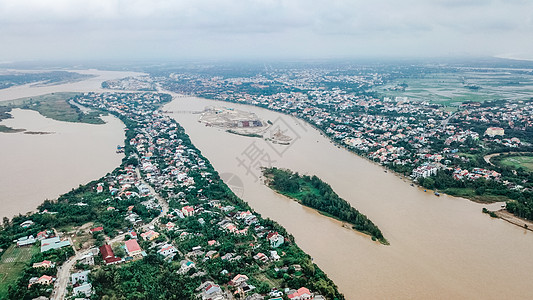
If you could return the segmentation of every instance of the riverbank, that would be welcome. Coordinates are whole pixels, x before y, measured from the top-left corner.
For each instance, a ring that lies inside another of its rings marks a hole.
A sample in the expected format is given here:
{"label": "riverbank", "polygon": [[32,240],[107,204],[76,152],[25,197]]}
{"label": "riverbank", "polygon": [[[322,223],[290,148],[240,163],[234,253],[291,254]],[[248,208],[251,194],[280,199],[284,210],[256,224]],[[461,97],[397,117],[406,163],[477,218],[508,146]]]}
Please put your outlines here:
{"label": "riverbank", "polygon": [[494,211],[492,212],[498,217],[505,221],[530,231],[533,231],[533,222],[528,220],[523,219],[518,217],[504,209],[500,210]]}

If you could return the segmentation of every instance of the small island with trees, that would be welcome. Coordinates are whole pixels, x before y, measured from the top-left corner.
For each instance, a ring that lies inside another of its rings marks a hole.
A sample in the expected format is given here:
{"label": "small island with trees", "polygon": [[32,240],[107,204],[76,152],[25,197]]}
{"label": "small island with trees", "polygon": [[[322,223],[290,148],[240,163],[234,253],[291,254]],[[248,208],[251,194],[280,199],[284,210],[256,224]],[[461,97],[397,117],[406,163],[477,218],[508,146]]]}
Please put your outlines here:
{"label": "small island with trees", "polygon": [[275,191],[297,201],[301,204],[317,210],[324,215],[352,224],[354,229],[371,236],[373,240],[377,240],[382,244],[389,245],[379,228],[369,219],[354,208],[346,201],[338,196],[333,190],[330,185],[315,176],[300,175],[289,170],[272,167],[273,168],[263,168],[263,174],[266,179],[266,184]]}

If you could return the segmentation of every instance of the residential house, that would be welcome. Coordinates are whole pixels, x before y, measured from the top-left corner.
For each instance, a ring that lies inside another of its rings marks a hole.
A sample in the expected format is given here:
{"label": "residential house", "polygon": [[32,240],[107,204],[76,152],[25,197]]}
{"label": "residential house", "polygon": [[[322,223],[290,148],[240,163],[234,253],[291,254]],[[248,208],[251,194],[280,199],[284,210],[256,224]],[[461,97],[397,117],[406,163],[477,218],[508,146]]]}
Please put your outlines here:
{"label": "residential house", "polygon": [[306,288],[304,287],[302,287],[295,292],[288,295],[288,298],[292,300],[306,300],[313,299],[313,294]]}
{"label": "residential house", "polygon": [[30,220],[27,220],[20,224],[20,227],[25,228],[27,228],[33,225],[34,223],[34,222]]}
{"label": "residential house", "polygon": [[169,221],[165,226],[167,230],[173,230],[175,228],[176,224],[172,222]]}
{"label": "residential house", "polygon": [[258,253],[257,255],[253,256],[254,259],[259,260],[264,263],[268,262],[268,257],[263,253]]}
{"label": "residential house", "polygon": [[44,252],[54,249],[59,249],[71,245],[71,242],[68,240],[61,241],[59,237],[56,236],[56,237],[45,239],[41,241],[41,253]]}
{"label": "residential house", "polygon": [[51,263],[53,262],[46,260],[41,261],[43,262],[34,263],[32,267],[35,268],[50,268],[55,266],[55,263]]}
{"label": "residential house", "polygon": [[152,230],[150,230],[141,234],[141,237],[145,240],[151,241],[157,238],[160,234]]}
{"label": "residential house", "polygon": [[42,240],[48,238],[49,236],[48,232],[45,230],[46,231],[42,231],[37,234],[37,238],[38,240]]}
{"label": "residential house", "polygon": [[418,167],[412,171],[412,177],[415,178],[421,178],[419,177],[425,178],[437,174],[438,168],[434,166],[430,165],[424,165]]}
{"label": "residential house", "polygon": [[191,269],[195,267],[195,266],[194,262],[187,260],[183,260],[180,262],[181,266],[179,271],[178,269],[178,273],[183,274],[187,272]]}
{"label": "residential house", "polygon": [[78,261],[78,263],[88,265],[94,265],[94,255],[93,253],[89,253],[81,257]]}
{"label": "residential house", "polygon": [[138,239],[137,233],[134,231],[130,231],[129,234],[129,236],[133,239]]}
{"label": "residential house", "polygon": [[94,234],[95,233],[103,231],[104,228],[101,226],[98,227],[90,229],[90,232]]}
{"label": "residential house", "polygon": [[158,254],[159,254],[166,257],[172,257],[177,253],[177,249],[172,245],[168,244],[165,244],[159,251],[158,249]]}
{"label": "residential house", "polygon": [[230,282],[231,285],[238,286],[244,283],[249,279],[246,275],[239,274],[235,276]]}
{"label": "residential house", "polygon": [[34,244],[36,241],[36,239],[32,236],[34,235],[29,235],[31,236],[23,237],[19,238],[16,242],[18,247],[21,247]]}
{"label": "residential house", "polygon": [[228,299],[223,291],[220,286],[211,281],[207,281],[203,283],[195,290],[200,291],[200,294],[197,295],[197,299],[206,300],[223,300]]}
{"label": "residential house", "polygon": [[137,240],[132,239],[132,240],[125,241],[125,246],[127,254],[131,257],[135,259],[136,258],[142,258],[142,256],[144,256],[143,252],[138,243]]}
{"label": "residential house", "polygon": [[54,277],[47,275],[42,275],[42,276],[38,278],[36,277],[31,278],[29,281],[28,287],[30,287],[34,284],[48,285],[52,283],[54,281]]}
{"label": "residential house", "polygon": [[269,240],[271,247],[276,248],[280,246],[284,243],[284,237],[277,232],[272,232],[267,235],[267,239]]}
{"label": "residential house", "polygon": [[92,285],[89,283],[83,283],[85,284],[73,288],[73,295],[83,295],[86,297],[90,297],[92,293]]}
{"label": "residential house", "polygon": [[259,294],[255,293],[251,295],[246,297],[245,300],[264,300],[265,298],[265,297]]}
{"label": "residential house", "polygon": [[189,216],[193,216],[194,214],[194,208],[190,206],[184,206],[181,211],[182,211],[183,215],[189,217]]}
{"label": "residential house", "polygon": [[74,285],[84,283],[88,281],[88,276],[90,272],[90,270],[84,270],[86,271],[82,271],[71,274],[71,281],[72,285]]}
{"label": "residential house", "polygon": [[272,261],[278,261],[280,260],[280,256],[278,255],[277,251],[273,250],[270,251],[270,256]]}
{"label": "residential house", "polygon": [[120,262],[123,260],[120,258],[115,256],[112,249],[110,245],[106,244],[99,248],[100,252],[101,255],[106,264],[115,264]]}

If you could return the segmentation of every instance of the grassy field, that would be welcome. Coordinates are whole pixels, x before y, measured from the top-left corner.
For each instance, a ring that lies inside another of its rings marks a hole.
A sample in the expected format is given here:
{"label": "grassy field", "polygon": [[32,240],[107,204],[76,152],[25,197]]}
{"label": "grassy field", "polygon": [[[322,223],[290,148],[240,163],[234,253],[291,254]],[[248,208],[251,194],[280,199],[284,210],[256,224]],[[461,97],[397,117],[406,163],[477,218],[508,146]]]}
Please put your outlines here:
{"label": "grassy field", "polygon": [[4,299],[8,291],[8,286],[13,283],[17,280],[20,274],[33,255],[39,251],[39,249],[37,246],[29,247],[24,247],[20,248],[13,245],[9,248],[8,248],[2,256],[0,262],[0,299]]}
{"label": "grassy field", "polygon": [[73,122],[77,122],[93,124],[104,124],[104,121],[99,118],[100,113],[96,111],[92,111],[89,113],[83,113],[76,107],[67,102],[75,95],[78,95],[75,93],[53,93],[35,97],[16,99],[16,100],[0,102],[0,105],[5,107],[16,108],[29,109],[37,111],[42,115],[49,118],[60,121]]}
{"label": "grassy field", "polygon": [[[376,89],[383,95],[390,97],[407,97],[414,100],[423,101],[428,101],[441,104],[448,106],[453,106],[464,101],[472,101],[481,102],[489,100],[497,100],[506,99],[525,100],[530,98],[533,91],[533,76],[526,74],[517,75],[495,69],[490,72],[464,71],[445,73],[426,74],[419,78],[401,78]],[[403,91],[389,91],[388,89],[393,87],[401,83],[405,83],[409,86]],[[478,86],[480,89],[471,89],[467,86]]]}
{"label": "grassy field", "polygon": [[516,169],[521,167],[531,172],[533,172],[533,156],[529,156],[526,155],[522,156],[517,156],[507,157],[501,160],[500,164],[512,167]]}

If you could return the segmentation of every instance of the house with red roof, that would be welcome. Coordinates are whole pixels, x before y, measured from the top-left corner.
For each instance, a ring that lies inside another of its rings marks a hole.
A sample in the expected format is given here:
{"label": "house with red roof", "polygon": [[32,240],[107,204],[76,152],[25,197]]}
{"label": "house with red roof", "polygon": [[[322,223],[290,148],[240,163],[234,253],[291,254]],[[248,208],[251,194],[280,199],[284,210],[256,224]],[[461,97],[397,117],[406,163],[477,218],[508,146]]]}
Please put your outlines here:
{"label": "house with red roof", "polygon": [[265,254],[260,252],[260,253],[256,254],[258,255],[253,256],[254,259],[262,261],[264,263],[268,262],[268,258]]}
{"label": "house with red roof", "polygon": [[183,215],[188,217],[189,216],[193,216],[194,214],[194,208],[190,206],[184,206],[181,211],[182,211]]}
{"label": "house with red roof", "polygon": [[137,239],[138,237],[137,233],[134,231],[130,231],[129,234],[132,239]]}
{"label": "house with red roof", "polygon": [[272,232],[267,235],[267,239],[269,240],[271,247],[276,248],[282,245],[284,241],[284,237],[277,232]]}
{"label": "house with red roof", "polygon": [[96,227],[89,230],[91,231],[89,232],[94,233],[103,231],[104,228],[102,226],[98,226],[100,227]]}
{"label": "house with red roof", "polygon": [[49,285],[50,284],[54,281],[54,277],[46,275],[42,275],[42,276],[38,278],[36,277],[31,278],[29,281],[28,288],[35,284]]}
{"label": "house with red roof", "polygon": [[150,230],[141,234],[141,237],[145,240],[151,241],[155,239],[160,235],[159,233],[152,230]]}
{"label": "house with red roof", "polygon": [[134,258],[142,258],[143,254],[143,251],[139,245],[137,241],[137,240],[132,239],[127,241],[126,240],[125,245],[126,251],[129,256]]}
{"label": "house with red roof", "polygon": [[46,230],[44,231],[42,231],[37,234],[37,238],[38,240],[42,240],[48,238],[49,236],[49,235]]}
{"label": "house with red roof", "polygon": [[41,261],[43,262],[34,263],[32,267],[35,268],[47,268],[54,267],[55,265],[55,263],[51,263],[53,262],[46,260]]}
{"label": "house with red roof", "polygon": [[123,260],[120,258],[115,256],[113,251],[110,245],[106,244],[99,248],[100,252],[101,255],[106,264],[115,264],[120,262]]}
{"label": "house with red roof", "polygon": [[165,226],[166,226],[166,229],[171,230],[175,228],[176,224],[172,222],[169,221]]}
{"label": "house with red roof", "polygon": [[168,244],[166,244],[162,246],[160,250],[158,250],[158,254],[159,254],[166,257],[172,257],[177,253],[177,249],[172,245]]}
{"label": "house with red roof", "polygon": [[249,279],[246,275],[240,274],[239,274],[235,276],[230,282],[231,285],[238,286],[244,283]]}
{"label": "house with red roof", "polygon": [[309,300],[314,298],[314,295],[307,289],[308,288],[302,287],[293,293],[288,295],[288,298],[292,300]]}
{"label": "house with red roof", "polygon": [[203,283],[195,290],[202,292],[196,297],[199,299],[205,300],[209,299],[218,300],[228,299],[225,295],[223,290],[222,290],[220,286],[211,281],[207,281]]}

